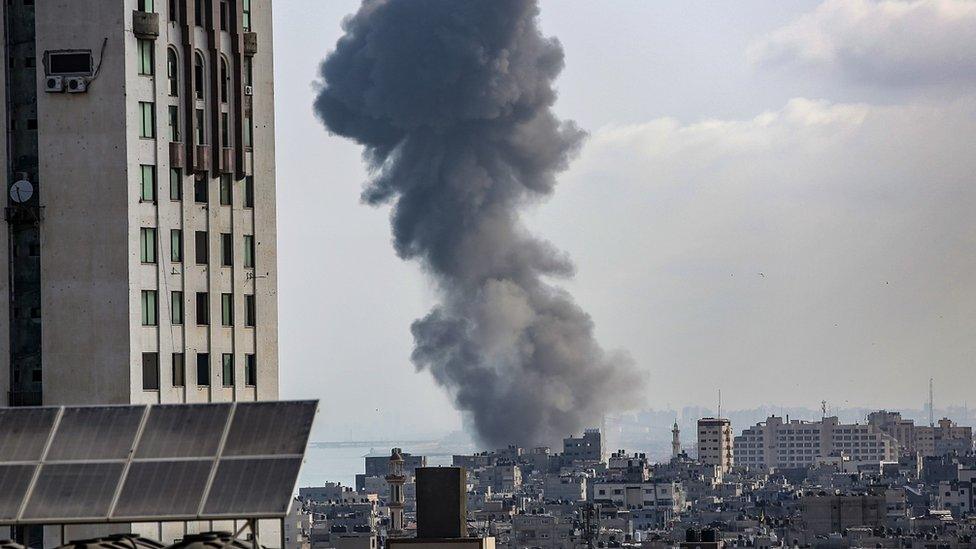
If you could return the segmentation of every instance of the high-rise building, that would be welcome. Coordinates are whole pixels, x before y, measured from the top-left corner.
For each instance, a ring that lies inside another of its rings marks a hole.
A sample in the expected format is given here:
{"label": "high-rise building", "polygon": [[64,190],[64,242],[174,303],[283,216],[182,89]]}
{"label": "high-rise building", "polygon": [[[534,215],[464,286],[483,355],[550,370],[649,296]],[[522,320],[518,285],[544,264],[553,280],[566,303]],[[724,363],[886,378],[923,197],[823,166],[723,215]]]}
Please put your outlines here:
{"label": "high-rise building", "polygon": [[5,107],[0,153],[7,175],[5,222],[0,227],[0,277],[10,282],[0,300],[0,405],[151,403],[272,399],[278,396],[273,86],[271,0],[47,0],[3,2],[5,82],[0,87]]}
{"label": "high-rise building", "polygon": [[698,460],[708,465],[714,465],[719,467],[720,472],[725,473],[729,471],[734,464],[733,453],[733,440],[732,429],[730,420],[723,418],[703,418],[698,421]]}
{"label": "high-rise building", "polygon": [[771,416],[765,421],[743,431],[734,441],[734,452],[736,464],[741,467],[762,469],[773,468],[799,468],[814,465],[824,457],[846,455],[855,461],[868,462],[896,461],[898,457],[898,441],[875,425],[840,424],[837,417],[828,417],[816,422],[784,419],[777,416]]}

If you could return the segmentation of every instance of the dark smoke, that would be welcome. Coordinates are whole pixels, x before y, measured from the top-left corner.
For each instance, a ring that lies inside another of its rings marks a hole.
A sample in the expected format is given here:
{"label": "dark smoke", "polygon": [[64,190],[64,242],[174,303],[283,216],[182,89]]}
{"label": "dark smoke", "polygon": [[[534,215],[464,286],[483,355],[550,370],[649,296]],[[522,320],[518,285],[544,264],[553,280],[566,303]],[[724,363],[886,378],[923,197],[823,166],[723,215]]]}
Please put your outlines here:
{"label": "dark smoke", "polygon": [[546,276],[571,277],[574,268],[567,256],[526,232],[519,218],[520,207],[553,191],[556,175],[577,152],[585,134],[572,123],[558,120],[550,109],[557,97],[552,83],[563,67],[563,53],[558,40],[543,37],[537,25],[538,8],[536,0],[365,0],[357,13],[344,22],[345,33],[321,67],[322,84],[314,109],[329,130],[363,144],[372,176],[362,196],[371,205],[393,202],[391,220],[396,251],[403,259],[418,259],[436,282],[443,302],[411,327],[416,346],[411,358],[418,369],[426,369],[450,392],[459,408],[469,412],[481,442],[495,445],[548,443],[597,423],[607,410],[633,401],[640,384],[628,360],[606,354],[594,340],[592,320],[566,292],[547,283]]}

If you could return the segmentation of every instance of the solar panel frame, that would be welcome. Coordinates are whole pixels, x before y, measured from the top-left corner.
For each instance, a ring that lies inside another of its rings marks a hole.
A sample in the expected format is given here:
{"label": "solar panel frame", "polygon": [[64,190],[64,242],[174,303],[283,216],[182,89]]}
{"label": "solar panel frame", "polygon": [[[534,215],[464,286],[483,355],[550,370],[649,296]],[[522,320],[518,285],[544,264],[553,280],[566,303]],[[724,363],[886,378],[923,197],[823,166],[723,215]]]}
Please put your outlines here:
{"label": "solar panel frame", "polygon": [[35,462],[41,459],[59,412],[59,408],[0,408],[0,423],[4,428],[0,433],[0,462]]}
{"label": "solar panel frame", "polygon": [[[23,448],[16,450],[8,441],[6,458],[34,458],[23,460],[0,459],[0,488],[9,494],[0,494],[0,526],[38,524],[87,524],[242,519],[282,519],[286,516],[307,446],[312,422],[317,411],[317,400],[262,403],[201,404],[0,409],[1,417],[48,417],[27,434],[27,444],[18,438],[23,430],[4,429],[15,423],[0,423],[0,440],[14,441]],[[160,418],[199,414],[201,422],[190,422],[199,428],[190,438],[179,436],[181,421],[154,423],[151,419],[158,409]],[[171,487],[150,498],[138,498],[140,488],[151,491],[170,485],[169,479],[192,468],[193,481]],[[231,449],[231,455],[223,455],[238,409],[245,410],[235,432],[244,442]],[[252,494],[241,503],[225,495],[237,486]],[[30,479],[25,493],[23,480],[16,483],[9,479],[14,465]],[[223,414],[217,451],[212,442],[192,439],[212,437]],[[253,441],[269,433],[275,435],[270,442]],[[168,449],[167,444],[182,442],[187,445]],[[83,422],[79,418],[94,418],[94,424]],[[262,450],[270,450],[271,454],[255,454]],[[201,493],[201,478],[207,478]],[[86,435],[94,440],[77,439]],[[175,412],[167,408],[185,408]]]}

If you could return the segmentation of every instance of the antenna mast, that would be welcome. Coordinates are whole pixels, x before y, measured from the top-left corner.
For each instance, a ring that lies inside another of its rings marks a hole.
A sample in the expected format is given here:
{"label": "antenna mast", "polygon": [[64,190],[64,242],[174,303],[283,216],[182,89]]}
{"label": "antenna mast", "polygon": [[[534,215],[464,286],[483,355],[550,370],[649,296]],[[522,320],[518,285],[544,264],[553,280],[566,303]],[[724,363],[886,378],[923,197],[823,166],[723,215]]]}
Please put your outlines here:
{"label": "antenna mast", "polygon": [[718,391],[718,413],[717,415],[719,419],[722,418],[722,393],[720,388]]}
{"label": "antenna mast", "polygon": [[821,404],[822,414],[822,419],[826,419],[827,415],[827,402],[826,400],[822,400]]}
{"label": "antenna mast", "polygon": [[934,397],[933,378],[930,378],[929,389],[929,413],[930,427],[934,427],[935,424],[934,419]]}

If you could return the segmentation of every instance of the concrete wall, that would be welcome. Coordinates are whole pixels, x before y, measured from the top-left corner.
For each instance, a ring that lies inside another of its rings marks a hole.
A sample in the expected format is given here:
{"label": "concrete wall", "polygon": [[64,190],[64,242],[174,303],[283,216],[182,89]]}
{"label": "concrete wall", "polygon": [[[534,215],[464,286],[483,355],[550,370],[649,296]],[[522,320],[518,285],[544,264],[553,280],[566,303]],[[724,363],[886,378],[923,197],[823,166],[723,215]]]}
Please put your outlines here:
{"label": "concrete wall", "polygon": [[[126,19],[124,3],[93,0],[52,0],[36,3],[36,37],[39,67],[44,50],[90,48],[100,70],[88,94],[38,94],[38,133],[44,217],[41,229],[41,247],[43,391],[45,404],[96,404],[129,402],[128,268],[129,247],[127,144],[130,138],[126,122],[125,34],[122,29]],[[38,86],[43,84],[44,70],[38,70]],[[98,57],[104,40],[104,58]]]}

